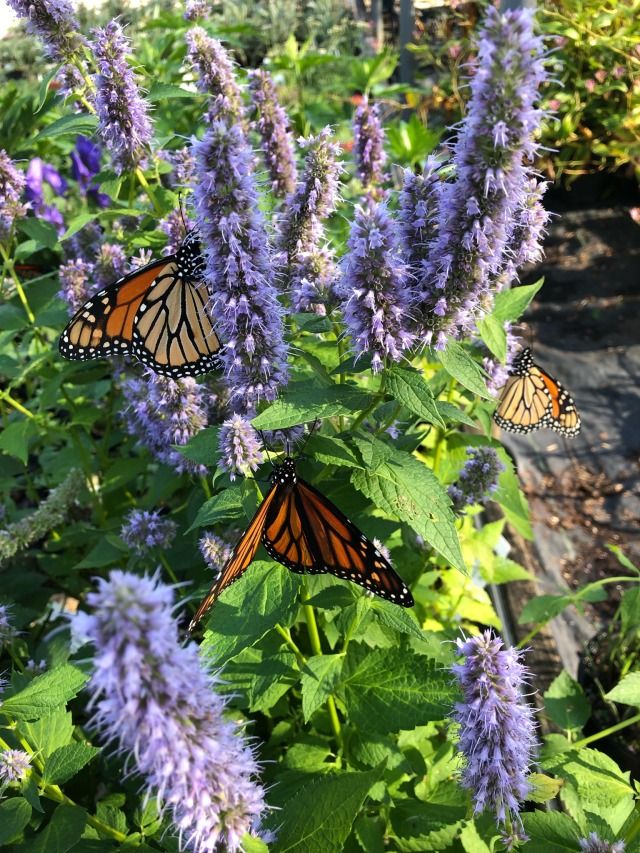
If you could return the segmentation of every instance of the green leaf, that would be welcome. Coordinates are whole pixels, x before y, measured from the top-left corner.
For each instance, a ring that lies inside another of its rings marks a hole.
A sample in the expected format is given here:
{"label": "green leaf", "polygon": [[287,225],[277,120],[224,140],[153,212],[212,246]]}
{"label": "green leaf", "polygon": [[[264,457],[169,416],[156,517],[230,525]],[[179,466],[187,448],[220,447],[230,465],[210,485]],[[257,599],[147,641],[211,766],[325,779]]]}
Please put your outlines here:
{"label": "green leaf", "polygon": [[96,116],[85,114],[70,114],[62,117],[47,126],[37,134],[33,141],[34,143],[46,139],[50,139],[70,135],[79,135],[92,136],[97,127],[98,122]]}
{"label": "green leaf", "polygon": [[56,66],[43,76],[41,81],[37,98],[33,108],[34,115],[39,113],[45,102],[49,89],[51,83],[60,70],[61,66]]}
{"label": "green leaf", "polygon": [[605,695],[606,699],[628,705],[640,707],[640,672],[636,671],[629,673],[611,690]]}
{"label": "green leaf", "polygon": [[278,828],[277,839],[271,847],[272,853],[288,853],[292,851],[299,853],[343,853],[344,845],[356,817],[370,788],[382,777],[383,766],[364,772],[332,773],[315,780],[301,788],[273,818]]}
{"label": "green leaf", "polygon": [[58,243],[58,235],[54,226],[48,221],[34,217],[30,217],[18,221],[19,230],[35,241],[38,246],[50,249],[54,249]]}
{"label": "green leaf", "polygon": [[302,706],[305,722],[309,721],[314,712],[321,707],[332,692],[340,675],[345,655],[336,654],[334,655],[319,655],[309,658],[303,670],[301,682],[302,696]]}
{"label": "green leaf", "polygon": [[0,434],[0,449],[9,455],[16,457],[26,466],[28,458],[28,450],[29,440],[38,433],[38,427],[32,418],[27,419],[21,419],[9,424]]}
{"label": "green leaf", "polygon": [[216,426],[212,427],[206,427],[195,434],[186,445],[174,445],[174,448],[183,456],[193,462],[200,465],[204,465],[211,468],[216,466],[219,456],[219,436],[220,428]]}
{"label": "green leaf", "polygon": [[[265,656],[261,654],[247,689],[247,695],[250,711],[255,712],[267,713],[275,704],[298,680],[295,655],[287,649],[272,655]],[[249,649],[244,652],[255,654],[256,649]]]}
{"label": "green leaf", "polygon": [[87,224],[93,221],[97,218],[97,214],[84,212],[77,215],[71,219],[65,233],[59,238],[61,242],[65,241],[78,232]]}
{"label": "green leaf", "polygon": [[566,671],[562,671],[554,680],[544,695],[544,707],[547,714],[561,729],[569,731],[582,728],[591,715],[590,705],[580,685]]}
{"label": "green leaf", "polygon": [[528,601],[518,618],[518,624],[525,624],[529,622],[545,623],[559,614],[568,606],[572,603],[572,597],[569,595],[552,595],[540,595]]}
{"label": "green leaf", "polygon": [[422,374],[405,368],[394,366],[386,371],[385,377],[386,383],[386,388],[393,397],[404,405],[412,412],[428,422],[444,429],[446,425],[441,416],[438,405],[427,383]]}
{"label": "green leaf", "polygon": [[21,726],[42,758],[46,759],[55,751],[71,742],[74,728],[71,713],[59,706],[54,712],[30,723],[24,722]]}
{"label": "green leaf", "polygon": [[395,837],[394,849],[401,851],[415,851],[415,853],[424,853],[431,851],[438,853],[448,848],[460,831],[466,811],[466,806],[405,800],[400,802],[391,810],[391,823]]}
{"label": "green leaf", "polygon": [[245,834],[241,841],[241,850],[245,853],[269,853],[269,847],[262,839],[246,834]]}
{"label": "green leaf", "polygon": [[354,826],[354,831],[358,842],[364,853],[385,853],[385,827],[382,820],[363,815],[360,815],[356,820]]}
{"label": "green leaf", "polygon": [[492,315],[496,320],[502,323],[507,322],[512,322],[518,320],[526,310],[530,303],[542,286],[545,279],[541,278],[531,285],[522,285],[506,290],[499,292],[495,297]]}
{"label": "green leaf", "polygon": [[420,640],[424,640],[424,636],[416,618],[410,610],[403,608],[383,599],[377,597],[370,600],[370,609],[379,622],[388,627],[401,634],[412,636]]}
{"label": "green leaf", "polygon": [[78,806],[58,805],[51,819],[45,828],[39,832],[37,837],[29,841],[28,853],[65,853],[72,848],[80,839],[84,831],[87,820],[87,812]]}
{"label": "green leaf", "polygon": [[446,371],[464,387],[481,397],[489,400],[493,399],[486,387],[483,371],[461,344],[450,340],[445,350],[435,352]]}
{"label": "green leaf", "polygon": [[253,563],[241,578],[225,590],[210,612],[207,632],[202,647],[216,665],[220,665],[255,643],[278,623],[284,626],[290,624],[298,609],[299,578],[281,565],[268,562],[258,561]]}
{"label": "green leaf", "polygon": [[148,94],[148,98],[152,103],[179,98],[193,99],[197,97],[197,93],[189,91],[177,85],[159,82],[154,82],[151,86]]}
{"label": "green leaf", "polygon": [[101,750],[82,742],[75,742],[59,748],[52,753],[45,763],[43,778],[46,783],[60,785],[65,783],[79,772]]}
{"label": "green leaf", "polygon": [[15,719],[26,720],[35,720],[45,715],[53,709],[75,697],[87,679],[86,675],[70,664],[65,664],[38,676],[22,690],[16,694],[5,699],[0,705],[0,713],[7,714]]}
{"label": "green leaf", "polygon": [[489,314],[482,318],[477,325],[482,339],[492,354],[502,363],[504,363],[507,355],[507,347],[506,334],[504,324],[493,315]]}
{"label": "green leaf", "polygon": [[539,810],[522,814],[525,830],[530,839],[526,844],[527,853],[530,849],[534,853],[565,853],[569,851],[575,852],[581,850],[579,842],[583,835],[571,817],[558,811],[552,811],[546,812]]}
{"label": "green leaf", "polygon": [[563,784],[562,780],[555,779],[544,774],[538,773],[532,773],[527,777],[527,781],[530,786],[530,790],[527,796],[527,800],[533,802],[542,804],[546,803],[556,797]]}
{"label": "green leaf", "polygon": [[477,428],[477,423],[463,411],[454,405],[445,401],[437,400],[437,407],[439,414],[443,420],[456,422],[465,424],[475,429]]}
{"label": "green leaf", "polygon": [[32,809],[28,802],[21,797],[13,797],[0,803],[0,846],[7,844],[16,839],[27,825],[31,817]]}
{"label": "green leaf", "polygon": [[[350,477],[353,485],[388,515],[397,517],[408,524],[452,565],[461,571],[465,570],[453,514],[450,507],[450,501],[439,481],[432,471],[412,455],[395,449],[375,439],[368,439],[386,448],[388,459],[374,471],[354,471]],[[363,441],[359,439],[358,446],[362,450]]]}
{"label": "green leaf", "polygon": [[253,426],[258,430],[281,429],[327,417],[355,414],[368,406],[373,398],[370,393],[354,385],[343,384],[330,386],[318,385],[305,381],[290,384],[282,396],[252,420]]}
{"label": "green leaf", "polygon": [[95,568],[101,568],[111,564],[122,559],[123,553],[122,547],[119,547],[105,538],[101,538],[90,550],[82,560],[75,564],[74,569]]}
{"label": "green leaf", "polygon": [[200,507],[193,523],[187,532],[198,527],[209,526],[216,523],[237,519],[243,516],[243,495],[244,491],[242,483],[223,490],[210,498]]}
{"label": "green leaf", "polygon": [[363,467],[354,452],[345,441],[334,436],[327,436],[318,434],[314,434],[310,439],[306,449],[307,453],[319,461],[327,465],[335,465],[341,467],[361,468]]}
{"label": "green leaf", "polygon": [[367,647],[353,642],[349,646],[340,681],[336,687],[336,693],[340,696],[348,711],[351,723],[357,727],[383,733],[396,732],[402,729],[411,729],[431,721],[444,719],[458,695],[449,673],[437,667],[435,662],[406,650],[396,648],[371,650]]}

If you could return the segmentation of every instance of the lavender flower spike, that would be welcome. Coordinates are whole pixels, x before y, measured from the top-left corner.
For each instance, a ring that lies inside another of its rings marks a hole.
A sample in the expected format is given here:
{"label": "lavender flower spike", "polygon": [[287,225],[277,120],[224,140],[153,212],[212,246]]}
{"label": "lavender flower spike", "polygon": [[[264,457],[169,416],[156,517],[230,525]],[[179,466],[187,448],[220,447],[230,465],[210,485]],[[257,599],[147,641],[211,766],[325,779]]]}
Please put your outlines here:
{"label": "lavender flower spike", "polygon": [[208,121],[220,119],[233,123],[242,119],[244,111],[240,89],[234,77],[233,64],[227,52],[220,41],[211,38],[202,27],[194,27],[185,34],[188,48],[188,59],[198,75],[198,87],[201,91],[210,95]]}
{"label": "lavender flower spike", "polygon": [[542,40],[534,35],[532,12],[526,8],[501,14],[490,6],[480,35],[477,64],[471,82],[471,95],[466,116],[454,147],[455,180],[444,185],[440,199],[439,232],[430,249],[429,263],[419,288],[423,294],[419,318],[421,338],[429,344],[436,335],[436,347],[445,347],[447,335],[460,336],[473,330],[476,319],[488,302],[497,277],[505,265],[518,215],[529,189],[529,173],[537,148],[533,136],[540,123],[541,113],[535,106],[539,86],[545,79]]}
{"label": "lavender flower spike", "polygon": [[102,28],[95,29],[93,46],[99,71],[96,77],[97,90],[95,100],[99,123],[99,131],[104,143],[111,153],[113,167],[120,173],[128,169],[137,167],[141,162],[152,138],[152,128],[148,113],[148,106],[139,91],[134,74],[126,59],[130,46],[121,25],[115,19]]}
{"label": "lavender flower spike", "polygon": [[121,537],[131,550],[138,555],[144,555],[154,548],[166,549],[170,546],[175,536],[177,528],[174,522],[161,516],[157,511],[141,511],[135,509],[129,512],[121,529]]}
{"label": "lavender flower spike", "polygon": [[219,574],[232,555],[233,548],[221,538],[212,533],[207,531],[203,535],[199,540],[198,545],[201,553],[206,563],[213,572],[217,575]]}
{"label": "lavender flower spike", "polygon": [[625,853],[625,845],[624,841],[617,841],[613,843],[601,839],[596,832],[591,832],[588,837],[579,840],[580,850],[584,853]]}
{"label": "lavender flower spike", "polygon": [[31,758],[24,750],[9,749],[0,752],[0,790],[6,785],[12,782],[20,782],[25,779],[30,766]]}
{"label": "lavender flower spike", "polygon": [[383,170],[386,159],[384,148],[384,133],[380,119],[378,105],[371,105],[366,97],[358,107],[353,119],[354,141],[354,148],[356,163],[356,173],[365,187],[381,183],[384,177]]}
{"label": "lavender flower spike", "polygon": [[287,115],[278,100],[276,88],[271,76],[264,70],[249,71],[249,87],[256,116],[255,123],[261,138],[261,145],[267,167],[271,178],[273,194],[278,198],[284,198],[295,189],[297,173],[292,136]]}
{"label": "lavender flower spike", "polygon": [[10,231],[15,219],[25,216],[27,210],[20,200],[26,184],[26,179],[23,173],[17,169],[5,150],[0,150],[0,241],[5,240]]}
{"label": "lavender flower spike", "polygon": [[498,822],[503,826],[507,823],[518,830],[518,839],[523,839],[519,814],[521,804],[530,790],[527,777],[536,746],[533,710],[523,699],[520,691],[527,682],[528,672],[522,661],[523,653],[513,648],[505,648],[501,639],[489,631],[467,640],[458,640],[458,646],[465,659],[462,664],[453,666],[452,670],[462,689],[465,701],[456,705],[454,718],[460,726],[459,747],[467,762],[462,776],[462,785],[471,791],[477,814],[489,808],[494,811]]}
{"label": "lavender flower spike", "polygon": [[219,445],[221,455],[219,466],[224,470],[228,472],[232,481],[238,473],[244,477],[251,471],[255,471],[264,460],[262,449],[257,437],[257,433],[248,420],[238,415],[234,415],[224,422],[220,430]]}
{"label": "lavender flower spike", "polygon": [[193,435],[208,425],[210,399],[204,387],[191,378],[175,379],[158,375],[147,369],[142,377],[130,377],[123,382],[122,389],[127,406],[123,414],[126,430],[139,440],[160,461],[172,467],[179,473],[187,471],[200,474],[205,472],[204,466],[197,466],[174,449],[171,445],[185,445]]}
{"label": "lavender flower spike", "polygon": [[425,273],[429,252],[429,245],[436,236],[439,198],[441,183],[441,162],[430,155],[426,160],[422,174],[417,174],[410,168],[405,169],[402,189],[400,195],[399,220],[403,254],[411,275],[415,281],[420,280]]}
{"label": "lavender flower spike", "polygon": [[129,756],[139,774],[144,777],[149,790],[170,813],[175,830],[185,847],[196,853],[213,853],[218,850],[239,851],[243,835],[254,828],[265,807],[263,790],[255,780],[258,768],[253,752],[234,721],[225,719],[225,701],[216,691],[218,678],[205,671],[195,643],[182,644],[173,612],[175,606],[173,590],[153,579],[117,570],[98,582],[98,590],[86,598],[94,613],[76,615],[71,625],[74,637],[89,639],[95,647],[94,670],[89,685],[95,711],[93,723],[108,742],[116,742],[121,752]]}
{"label": "lavender flower spike", "polygon": [[19,17],[26,19],[27,23],[27,29],[32,33],[40,37],[49,56],[56,61],[71,61],[80,50],[85,41],[79,33],[80,28],[72,4],[67,0],[8,0],[9,5]]}
{"label": "lavender flower spike", "polygon": [[497,488],[499,475],[504,469],[504,465],[499,459],[495,450],[489,447],[467,447],[467,459],[456,483],[448,487],[448,493],[453,503],[453,507],[456,512],[461,512],[467,506],[479,503],[484,503]]}
{"label": "lavender flower spike", "polygon": [[287,348],[284,340],[283,315],[273,280],[273,267],[268,248],[266,230],[252,173],[252,155],[241,127],[219,119],[214,121],[202,140],[194,145],[197,165],[197,183],[195,194],[198,225],[207,259],[205,278],[210,290],[212,315],[217,318],[217,330],[226,344],[222,354],[225,371],[225,380],[231,391],[230,404],[233,411],[246,413],[252,411],[260,399],[274,400],[280,386],[287,382]]}
{"label": "lavender flower spike", "polygon": [[69,314],[73,315],[90,296],[88,284],[92,270],[92,266],[82,259],[78,258],[61,265],[59,269],[59,276],[61,288],[57,295],[67,303]]}
{"label": "lavender flower spike", "polygon": [[396,230],[384,203],[369,203],[364,207],[358,207],[348,243],[348,250],[339,287],[344,320],[353,342],[356,354],[371,353],[373,372],[380,372],[386,357],[397,362],[413,341],[413,336],[409,330],[411,295],[407,285],[406,269],[400,256]]}

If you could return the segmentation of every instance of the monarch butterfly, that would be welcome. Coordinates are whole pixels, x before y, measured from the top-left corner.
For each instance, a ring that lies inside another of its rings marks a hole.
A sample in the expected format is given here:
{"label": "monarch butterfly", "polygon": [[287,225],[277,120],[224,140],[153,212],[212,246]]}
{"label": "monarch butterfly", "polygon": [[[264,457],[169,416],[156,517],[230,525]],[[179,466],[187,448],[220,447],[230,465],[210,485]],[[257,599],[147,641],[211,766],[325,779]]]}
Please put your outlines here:
{"label": "monarch butterfly", "polygon": [[294,459],[288,455],[280,465],[275,465],[271,477],[271,487],[206,597],[202,601],[189,627],[191,631],[226,587],[236,581],[246,570],[254,558],[261,541],[270,557],[296,573],[328,573],[356,583],[385,599],[408,608],[415,603],[411,592],[380,551],[344,514],[316,489],[298,477]]}
{"label": "monarch butterfly", "polygon": [[131,354],[158,373],[175,378],[198,375],[215,369],[219,362],[217,354],[221,346],[208,311],[206,288],[197,286],[203,278],[204,262],[197,232],[191,230],[176,253],[154,261],[114,282],[90,298],[78,311],[68,324],[59,339],[59,351],[64,358],[81,361],[113,355]]}
{"label": "monarch butterfly", "polygon": [[543,427],[548,427],[567,437],[574,437],[580,432],[581,421],[573,400],[564,387],[533,361],[531,349],[526,347],[514,359],[509,372],[509,378],[502,392],[498,406],[494,414],[494,420],[501,427],[508,431],[524,434]]}

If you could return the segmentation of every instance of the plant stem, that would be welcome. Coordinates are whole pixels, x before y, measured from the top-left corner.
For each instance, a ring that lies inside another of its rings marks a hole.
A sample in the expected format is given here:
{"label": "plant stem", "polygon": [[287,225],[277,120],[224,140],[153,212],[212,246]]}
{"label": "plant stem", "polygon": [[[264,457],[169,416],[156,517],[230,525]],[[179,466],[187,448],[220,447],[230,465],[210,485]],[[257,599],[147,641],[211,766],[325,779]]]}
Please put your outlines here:
{"label": "plant stem", "polygon": [[10,405],[18,411],[31,419],[35,419],[36,416],[10,395],[8,391],[5,391],[0,394],[0,398],[3,399]]}
{"label": "plant stem", "polygon": [[137,167],[135,170],[136,177],[148,196],[157,215],[162,217],[163,212],[157,201],[156,197],[141,168]]}
{"label": "plant stem", "polygon": [[385,373],[383,370],[379,388],[369,406],[364,409],[357,417],[350,427],[350,431],[353,432],[367,416],[375,410],[379,404],[379,403],[383,401],[385,396]]}
{"label": "plant stem", "polygon": [[607,736],[637,723],[640,722],[640,712],[634,716],[603,730],[600,732],[577,741],[571,745],[571,749],[579,749]]}
{"label": "plant stem", "polygon": [[291,636],[290,631],[278,623],[275,624],[275,629],[284,640],[286,644],[293,652],[296,655],[300,668],[306,664],[306,658],[297,645]]}
{"label": "plant stem", "polygon": [[0,253],[2,256],[5,267],[9,274],[16,288],[20,300],[26,312],[29,323],[35,324],[35,317],[29,305],[25,292],[19,279],[15,271],[13,260],[9,256],[4,246],[0,243]]}

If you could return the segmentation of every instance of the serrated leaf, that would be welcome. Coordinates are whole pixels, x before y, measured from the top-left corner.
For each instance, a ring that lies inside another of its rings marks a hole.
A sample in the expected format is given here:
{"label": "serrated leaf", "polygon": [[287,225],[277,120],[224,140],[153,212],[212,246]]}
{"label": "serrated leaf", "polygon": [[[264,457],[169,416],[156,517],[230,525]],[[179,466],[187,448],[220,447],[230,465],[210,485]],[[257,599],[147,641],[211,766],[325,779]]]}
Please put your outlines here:
{"label": "serrated leaf", "polygon": [[339,415],[350,415],[365,409],[373,399],[370,393],[354,385],[343,384],[330,386],[315,385],[307,381],[290,384],[281,398],[276,401],[252,420],[253,426],[259,430],[282,429],[324,418]]}
{"label": "serrated leaf", "polygon": [[395,399],[403,404],[412,412],[428,422],[444,429],[446,425],[441,416],[439,409],[432,392],[421,373],[395,366],[386,371],[385,376],[387,390]]}
{"label": "serrated leaf", "polygon": [[339,467],[363,468],[355,453],[344,440],[333,436],[328,436],[316,434],[310,438],[306,449],[306,453],[326,465],[335,465]]}
{"label": "serrated leaf", "polygon": [[182,99],[192,99],[197,96],[197,93],[192,92],[177,85],[159,82],[154,82],[149,89],[148,98],[152,103],[179,98]]}
{"label": "serrated leaf", "polygon": [[354,831],[357,840],[364,853],[385,853],[385,827],[383,821],[364,815],[360,815],[356,820],[354,824]]}
{"label": "serrated leaf", "polygon": [[16,839],[27,825],[31,817],[32,809],[29,803],[23,797],[13,797],[0,803],[0,847]]}
{"label": "serrated leaf", "polygon": [[51,83],[61,69],[61,66],[56,66],[43,76],[40,85],[37,98],[33,110],[34,115],[38,114],[41,110],[45,102],[49,89]]}
{"label": "serrated leaf", "polygon": [[[450,563],[461,571],[465,570],[453,514],[450,507],[450,501],[438,479],[424,464],[411,455],[384,445],[389,450],[388,459],[373,472],[365,471],[354,471],[350,477],[353,485],[388,515],[397,517],[408,524]],[[361,441],[358,448],[362,450]]]}
{"label": "serrated leaf", "polygon": [[215,664],[219,665],[255,643],[278,623],[284,626],[289,625],[298,608],[299,578],[282,566],[269,562],[258,561],[253,563],[240,579],[226,589],[210,611],[203,649]]}
{"label": "serrated leaf", "polygon": [[57,748],[45,762],[43,778],[46,783],[60,785],[65,783],[79,772],[101,750],[82,742],[76,742]]}
{"label": "serrated leaf", "polygon": [[518,618],[518,624],[525,624],[529,622],[546,622],[558,615],[568,606],[572,603],[572,599],[570,595],[552,595],[540,595],[528,601]]}
{"label": "serrated leaf", "polygon": [[62,117],[47,126],[37,134],[33,141],[35,143],[45,139],[50,139],[70,135],[79,135],[92,136],[97,126],[97,119],[95,116],[86,114],[70,114]]}
{"label": "serrated leaf", "polygon": [[383,733],[396,732],[402,729],[411,729],[434,720],[441,720],[446,717],[458,694],[448,672],[436,667],[436,663],[410,651],[396,648],[371,650],[367,647],[352,642],[349,647],[340,680],[335,689],[347,708],[351,723],[356,726]]}
{"label": "serrated leaf", "polygon": [[530,303],[542,286],[545,279],[541,278],[531,285],[520,285],[497,293],[494,300],[492,315],[496,320],[502,323],[507,322],[512,322],[518,320],[526,310]]}
{"label": "serrated leaf", "polygon": [[195,519],[187,532],[199,527],[208,526],[221,522],[244,517],[243,504],[243,496],[244,492],[243,485],[239,484],[226,489],[206,501],[199,509]]}
{"label": "serrated leaf", "polygon": [[435,352],[448,374],[458,381],[461,385],[479,396],[489,400],[494,400],[487,390],[483,371],[461,344],[450,340],[445,350]]}
{"label": "serrated leaf", "polygon": [[56,809],[48,824],[41,830],[37,836],[29,841],[28,853],[64,853],[74,847],[83,834],[88,816],[85,810],[77,806],[59,805]]}
{"label": "serrated leaf", "polygon": [[315,711],[322,706],[332,692],[341,672],[345,655],[317,655],[308,659],[302,673],[301,683],[302,695],[302,705],[305,722],[308,722]]}
{"label": "serrated leaf", "polygon": [[493,355],[502,363],[504,363],[507,355],[507,342],[504,324],[493,315],[489,314],[482,318],[477,325],[482,340]]}
{"label": "serrated leaf", "polygon": [[547,714],[560,728],[568,731],[582,728],[591,715],[591,707],[580,685],[566,671],[562,671],[554,680],[544,695],[544,707]]}
{"label": "serrated leaf", "polygon": [[424,636],[416,618],[410,610],[403,608],[383,599],[376,597],[370,601],[370,610],[378,621],[384,625],[392,629],[398,633],[412,636],[420,640],[424,640]]}
{"label": "serrated leaf", "polygon": [[21,720],[35,720],[75,697],[87,679],[86,675],[74,666],[65,664],[38,676],[25,688],[18,693],[5,699],[0,705],[0,712]]}
{"label": "serrated leaf", "polygon": [[640,707],[640,672],[629,672],[616,686],[605,695],[606,699],[628,705]]}
{"label": "serrated leaf", "polygon": [[0,434],[0,449],[9,455],[16,457],[25,465],[28,459],[28,450],[29,440],[38,433],[38,428],[33,419],[21,419],[9,424]]}
{"label": "serrated leaf", "polygon": [[379,767],[366,772],[332,773],[311,782],[300,789],[275,816],[274,821],[278,828],[276,842],[270,846],[274,853],[343,853],[343,845],[350,832],[353,822],[361,807],[369,790],[382,776],[383,768]]}
{"label": "serrated leaf", "polygon": [[465,424],[473,428],[477,428],[477,423],[463,411],[454,405],[445,401],[438,400],[437,405],[438,411],[442,419],[446,421],[451,421]]}
{"label": "serrated leaf", "polygon": [[186,445],[175,445],[174,448],[183,456],[193,462],[200,465],[204,465],[211,468],[216,466],[219,456],[219,438],[220,428],[216,426],[212,427],[206,427],[195,434]]}
{"label": "serrated leaf", "polygon": [[557,795],[563,784],[563,780],[552,778],[544,774],[538,773],[532,773],[527,777],[527,781],[530,786],[530,790],[526,797],[528,801],[542,804],[551,800]]}
{"label": "serrated leaf", "polygon": [[36,721],[23,723],[22,726],[31,743],[41,757],[47,759],[54,751],[71,742],[74,728],[71,714],[63,707],[59,707],[52,713],[42,717]]}
{"label": "serrated leaf", "polygon": [[441,803],[431,803],[404,800],[398,803],[391,811],[391,823],[395,839],[394,848],[400,851],[423,853],[430,851],[438,853],[448,848],[459,832],[466,812],[466,807]]}
{"label": "serrated leaf", "polygon": [[552,811],[546,812],[538,810],[534,812],[522,814],[525,830],[530,839],[527,843],[527,852],[530,848],[533,853],[565,853],[569,851],[573,853],[580,850],[579,842],[583,835],[573,820],[569,816],[558,811]]}

